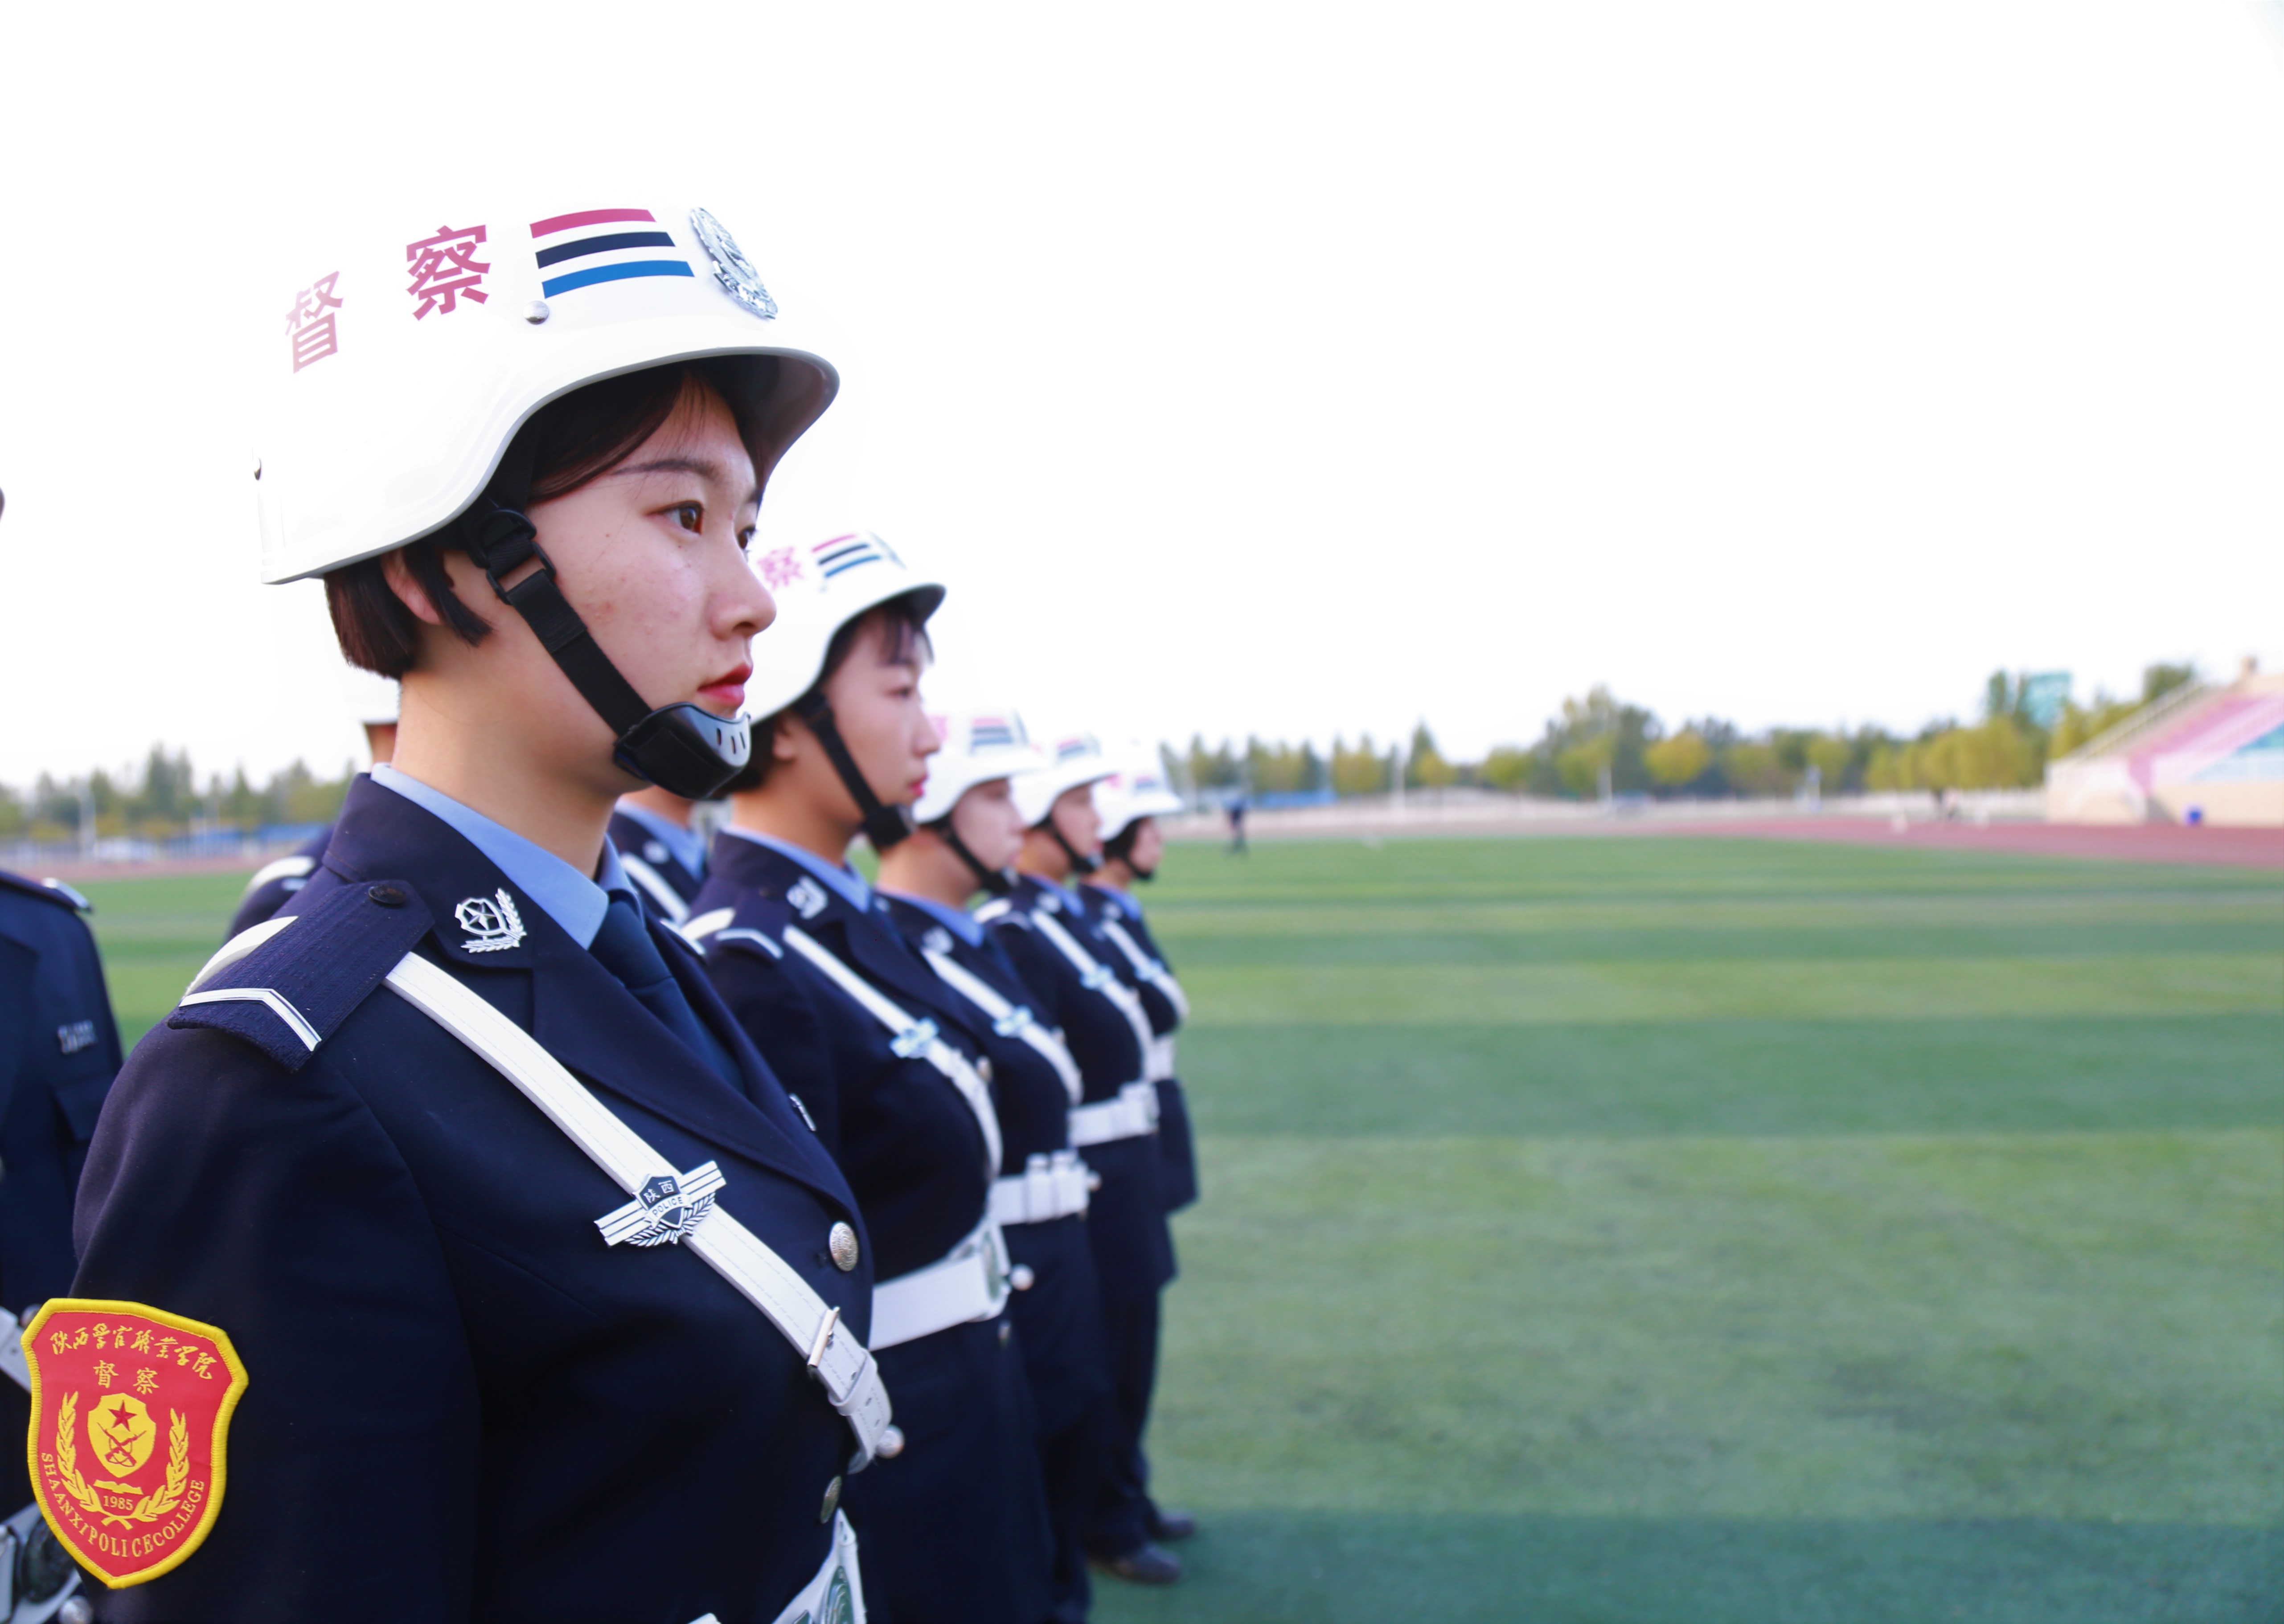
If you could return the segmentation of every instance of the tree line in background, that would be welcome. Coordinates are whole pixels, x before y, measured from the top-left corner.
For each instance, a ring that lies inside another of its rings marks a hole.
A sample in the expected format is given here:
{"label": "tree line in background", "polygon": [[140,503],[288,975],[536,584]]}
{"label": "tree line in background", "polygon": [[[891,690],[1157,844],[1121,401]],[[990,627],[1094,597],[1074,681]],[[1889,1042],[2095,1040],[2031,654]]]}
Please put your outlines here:
{"label": "tree line in background", "polygon": [[[1647,709],[1622,702],[1602,686],[1565,702],[1536,745],[1496,747],[1477,762],[1448,761],[1423,722],[1405,749],[1336,738],[1330,751],[1248,738],[1243,748],[1193,738],[1185,754],[1164,749],[1168,772],[1193,793],[1347,796],[1388,792],[1401,777],[1406,789],[1430,790],[1465,785],[1540,796],[1589,799],[1606,793],[1693,798],[1760,797],[1795,793],[1814,777],[1823,792],[2006,788],[2038,785],[2048,759],[2069,753],[2150,701],[2195,678],[2189,665],[2155,665],[2146,669],[2140,698],[2064,704],[2049,723],[2034,716],[2022,678],[1993,673],[1979,722],[1936,721],[1908,739],[1873,727],[1849,732],[1785,728],[1749,736],[1715,717],[1687,722],[1670,731]],[[229,780],[211,774],[200,788],[187,752],[153,746],[141,769],[59,779],[43,774],[28,793],[0,785],[0,840],[66,843],[93,837],[172,838],[204,830],[246,832],[332,822],[357,769],[347,764],[338,778],[319,778],[300,760],[256,786],[240,767]]]}
{"label": "tree line in background", "polygon": [[1998,671],[1989,679],[1981,718],[1971,723],[1941,719],[1905,738],[1873,726],[1850,731],[1779,728],[1751,736],[1717,717],[1686,721],[1671,730],[1645,707],[1624,703],[1602,686],[1565,701],[1536,745],[1497,746],[1478,761],[1453,762],[1442,753],[1424,721],[1403,750],[1362,734],[1354,746],[1337,737],[1328,754],[1309,741],[1295,746],[1249,738],[1241,750],[1227,741],[1212,748],[1194,736],[1185,753],[1164,749],[1167,770],[1194,794],[1263,797],[1349,796],[1409,790],[1470,786],[1546,797],[1589,799],[1607,794],[1701,799],[1790,795],[1813,785],[1824,793],[1995,789],[2038,785],[2048,761],[2075,750],[2147,704],[2196,678],[2191,665],[2157,664],[2145,669],[2140,697],[2118,700],[2099,692],[2088,707],[2066,700],[2043,717],[2029,680]]}
{"label": "tree line in background", "polygon": [[85,837],[173,838],[204,829],[253,833],[262,829],[324,824],[337,816],[356,769],[348,765],[337,779],[320,779],[300,760],[256,786],[240,767],[228,781],[215,774],[199,788],[188,753],[153,746],[141,769],[113,773],[101,770],[62,780],[43,774],[28,793],[0,785],[0,839],[66,844]]}

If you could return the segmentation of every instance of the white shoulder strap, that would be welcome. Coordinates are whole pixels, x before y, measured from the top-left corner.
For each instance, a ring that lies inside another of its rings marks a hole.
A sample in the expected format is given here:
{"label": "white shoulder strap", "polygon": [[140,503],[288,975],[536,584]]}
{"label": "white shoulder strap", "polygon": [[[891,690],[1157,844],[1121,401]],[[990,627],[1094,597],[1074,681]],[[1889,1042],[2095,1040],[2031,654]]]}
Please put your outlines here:
{"label": "white shoulder strap", "polygon": [[271,882],[283,878],[301,878],[311,874],[317,865],[317,858],[298,854],[279,858],[261,868],[250,877],[241,894],[246,897]]}
{"label": "white shoulder strap", "polygon": [[1151,982],[1166,996],[1175,1011],[1177,1022],[1186,1021],[1189,1012],[1187,1003],[1177,981],[1163,962],[1146,953],[1119,919],[1107,917],[1102,922],[1101,927],[1129,961],[1138,976]]}
{"label": "white shoulder strap", "polygon": [[[453,1035],[508,1080],[621,1188],[632,1196],[656,1176],[682,1177],[680,1172],[608,1110],[532,1036],[437,964],[409,953],[386,978],[389,988]],[[857,1339],[839,1329],[839,1314],[763,1241],[717,1204],[683,1234],[684,1243],[767,1316],[822,1382],[834,1409],[849,1421],[864,1459],[870,1460],[891,1421],[891,1407],[872,1355]]]}
{"label": "white shoulder strap", "polygon": [[987,1085],[966,1058],[942,1041],[933,1020],[912,1018],[807,933],[789,925],[784,933],[784,943],[822,972],[893,1035],[892,1047],[901,1057],[922,1056],[957,1087],[979,1122],[986,1145],[988,1174],[997,1174],[1004,1148],[995,1107]]}
{"label": "white shoulder strap", "polygon": [[1050,1061],[1060,1077],[1072,1104],[1079,1103],[1083,1092],[1082,1074],[1060,1036],[1044,1028],[1028,1007],[1013,1005],[991,985],[966,968],[948,954],[923,949],[923,954],[939,976],[991,1019],[995,1031],[1003,1035],[1016,1035]]}
{"label": "white shoulder strap", "polygon": [[1110,999],[1133,1027],[1144,1055],[1147,1056],[1154,1035],[1138,995],[1112,972],[1096,961],[1055,917],[1043,910],[1035,910],[1030,916],[1033,925],[1080,972],[1083,985]]}
{"label": "white shoulder strap", "polygon": [[679,925],[688,916],[688,905],[661,875],[650,864],[639,857],[620,853],[621,868],[647,894],[663,918],[669,925]]}

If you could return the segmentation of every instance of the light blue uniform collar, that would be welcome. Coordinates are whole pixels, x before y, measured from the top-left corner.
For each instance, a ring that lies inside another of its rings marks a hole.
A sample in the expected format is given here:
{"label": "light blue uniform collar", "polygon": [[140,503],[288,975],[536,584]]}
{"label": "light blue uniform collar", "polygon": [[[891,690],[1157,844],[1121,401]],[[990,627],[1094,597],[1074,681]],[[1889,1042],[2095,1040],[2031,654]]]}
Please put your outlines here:
{"label": "light blue uniform collar", "polygon": [[646,833],[661,843],[688,873],[702,878],[706,873],[707,839],[697,831],[677,826],[652,808],[622,800],[615,810],[641,826]]}
{"label": "light blue uniform collar", "polygon": [[761,833],[730,824],[724,832],[759,844],[791,859],[831,887],[860,912],[872,912],[872,889],[865,880],[850,867],[830,863],[810,851]]}
{"label": "light blue uniform collar", "polygon": [[899,892],[887,893],[924,911],[943,924],[970,946],[980,947],[983,944],[983,927],[968,914],[930,899]]}
{"label": "light blue uniform collar", "polygon": [[466,839],[535,904],[583,948],[591,948],[605,917],[612,893],[623,893],[633,901],[632,889],[607,839],[604,842],[598,874],[591,879],[543,847],[386,762],[372,768],[372,781],[423,808]]}

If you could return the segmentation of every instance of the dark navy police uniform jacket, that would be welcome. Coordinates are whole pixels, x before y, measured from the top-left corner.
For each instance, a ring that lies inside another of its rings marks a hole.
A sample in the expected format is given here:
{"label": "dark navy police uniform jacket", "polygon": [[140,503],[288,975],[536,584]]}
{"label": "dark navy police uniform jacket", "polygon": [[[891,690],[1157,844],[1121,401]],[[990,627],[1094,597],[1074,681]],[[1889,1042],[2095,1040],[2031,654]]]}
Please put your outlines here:
{"label": "dark navy police uniform jacket", "polygon": [[[13,1314],[69,1291],[74,1263],[71,1229],[73,1202],[99,1112],[121,1064],[121,1045],[97,950],[75,893],[0,870],[0,1307]],[[12,1451],[0,1471],[0,1515],[19,1509],[31,1499],[20,1452]],[[15,1384],[0,1380],[0,1425],[20,1437],[28,1419],[28,1398]]]}
{"label": "dark navy police uniform jacket", "polygon": [[[870,1267],[837,1268],[827,1248],[836,1222],[862,1225],[846,1182],[715,996],[695,956],[655,925],[652,933],[684,995],[736,1058],[738,1086],[719,1076],[459,833],[409,800],[361,779],[318,871],[289,905],[294,923],[223,974],[216,985],[270,987],[290,1001],[321,1037],[313,1051],[261,1003],[185,1005],[136,1050],[99,1126],[80,1197],[78,1297],[129,1300],[214,1323],[231,1338],[250,1378],[228,1435],[227,1492],[206,1543],[170,1574],[97,1599],[100,1620],[684,1624],[711,1610],[726,1624],[767,1624],[825,1560],[831,1529],[819,1513],[854,1448],[846,1425],[776,1328],[686,1247],[606,1246],[593,1222],[627,1198],[577,1147],[473,1052],[378,981],[408,949],[434,961],[525,1028],[677,1168],[716,1160],[727,1180],[719,1199],[862,1334],[869,1327]],[[503,894],[520,905],[519,941],[471,953],[458,904]]]}
{"label": "dark navy police uniform jacket", "polygon": [[[1193,1135],[1183,1087],[1177,1076],[1157,1082],[1160,1110],[1159,1128],[1166,1207],[1170,1214],[1195,1203],[1199,1190]],[[1166,964],[1138,903],[1108,887],[1088,884],[1077,888],[1099,931],[1107,921],[1115,920],[1146,956]],[[1112,966],[1140,996],[1155,1035],[1166,1038],[1180,1026],[1180,1012],[1157,983],[1139,974],[1122,949],[1111,957]]]}
{"label": "dark navy police uniform jacket", "polygon": [[626,870],[644,891],[645,902],[669,923],[680,925],[704,883],[703,863],[695,871],[682,862],[671,846],[635,816],[622,809],[614,812],[608,824],[608,835]]}
{"label": "dark navy police uniform jacket", "polygon": [[[977,910],[1022,977],[1033,1009],[1061,1031],[1083,1078],[1085,1105],[1111,1099],[1126,1084],[1144,1077],[1146,1058],[1132,1027],[1108,997],[1084,984],[1080,971],[1031,923],[1030,914],[1042,911],[1055,918],[1099,964],[1115,972],[1115,945],[1099,937],[1083,914],[1072,910],[1060,888],[1023,875],[1012,896]],[[1153,1295],[1174,1276],[1174,1260],[1165,1213],[1157,1136],[1151,1134],[1083,1147],[1080,1154],[1102,1177],[1091,1205],[1087,1226],[1104,1299]]]}
{"label": "dark navy police uniform jacket", "polygon": [[[1042,1433],[1063,1431],[1108,1391],[1103,1363],[1099,1294],[1083,1214],[1043,1222],[1010,1225],[1005,1231],[1011,1260],[1032,1270],[1033,1283],[1009,1299]],[[1054,1065],[1013,1033],[1003,1034],[952,988],[940,989],[975,1025],[988,1058],[1003,1140],[1002,1176],[1021,1175],[1030,1156],[1068,1149],[1069,1095]],[[923,907],[892,894],[884,894],[889,917],[912,944],[942,954],[989,985],[1019,1011],[1029,1007],[1032,995],[1001,949],[987,933],[975,944],[950,930]]]}
{"label": "dark navy police uniform jacket", "polygon": [[[808,1108],[839,1159],[870,1228],[878,1278],[885,1281],[938,1261],[982,1222],[990,1175],[982,1127],[959,1090],[922,1056],[898,1056],[888,1027],[783,941],[788,925],[803,931],[911,1016],[935,1021],[943,1039],[974,1058],[986,1050],[951,995],[891,924],[880,898],[861,908],[789,855],[732,832],[718,836],[691,919],[722,997]],[[922,1620],[1036,1620],[1046,1617],[1050,1537],[1033,1442],[1035,1421],[1021,1355],[1005,1314],[875,1351],[906,1443],[849,1483],[849,1511],[863,1542],[866,1598],[877,1624],[921,1624]]]}

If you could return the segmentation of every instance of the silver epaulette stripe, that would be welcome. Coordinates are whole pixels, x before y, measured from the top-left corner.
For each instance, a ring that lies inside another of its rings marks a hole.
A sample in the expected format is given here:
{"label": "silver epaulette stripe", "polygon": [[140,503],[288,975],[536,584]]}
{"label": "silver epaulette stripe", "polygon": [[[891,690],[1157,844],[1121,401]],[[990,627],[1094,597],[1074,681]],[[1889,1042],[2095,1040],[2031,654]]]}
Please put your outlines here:
{"label": "silver epaulette stripe", "polygon": [[231,988],[188,994],[179,1002],[183,1006],[230,1002],[260,1003],[269,1008],[314,1052],[323,1040],[317,1030],[287,999],[270,988]]}
{"label": "silver epaulette stripe", "polygon": [[250,927],[225,943],[194,975],[189,985],[192,990],[218,972],[238,963],[293,924],[299,916],[291,915],[274,917]]}

